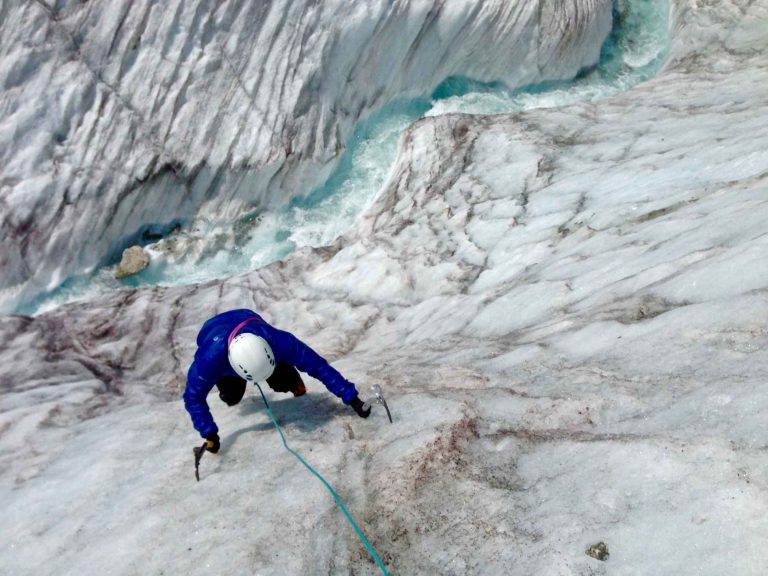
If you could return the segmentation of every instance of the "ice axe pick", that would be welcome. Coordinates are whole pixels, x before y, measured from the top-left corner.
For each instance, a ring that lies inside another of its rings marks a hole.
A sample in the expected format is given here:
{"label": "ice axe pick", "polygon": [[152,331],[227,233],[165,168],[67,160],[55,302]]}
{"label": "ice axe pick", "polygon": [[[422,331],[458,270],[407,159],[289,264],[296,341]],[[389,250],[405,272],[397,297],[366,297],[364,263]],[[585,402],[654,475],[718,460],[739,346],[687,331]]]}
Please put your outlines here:
{"label": "ice axe pick", "polygon": [[207,440],[199,447],[193,447],[193,451],[195,460],[195,476],[198,482],[200,481],[199,472],[199,467],[200,461],[202,457],[206,451],[207,447]]}
{"label": "ice axe pick", "polygon": [[367,401],[364,406],[367,410],[373,403],[377,403],[383,405],[386,411],[390,423],[393,423],[392,417],[386,401],[384,397],[382,389],[380,385],[374,384],[371,388],[375,396]]}

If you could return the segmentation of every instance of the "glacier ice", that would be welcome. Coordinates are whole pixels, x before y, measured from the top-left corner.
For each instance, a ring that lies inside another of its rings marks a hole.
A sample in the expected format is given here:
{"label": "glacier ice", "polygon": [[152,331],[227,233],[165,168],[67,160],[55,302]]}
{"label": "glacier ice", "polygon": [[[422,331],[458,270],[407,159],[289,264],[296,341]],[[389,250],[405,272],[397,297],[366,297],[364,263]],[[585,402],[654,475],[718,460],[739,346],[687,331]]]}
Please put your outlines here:
{"label": "glacier ice", "polygon": [[[0,492],[4,505],[0,536],[0,566],[9,573],[360,573],[377,573],[321,486],[297,469],[285,452],[255,396],[235,410],[211,402],[223,434],[222,455],[205,462],[200,483],[194,481],[190,448],[197,442],[179,399],[197,328],[211,313],[247,305],[304,338],[361,387],[380,382],[397,421],[391,426],[381,411],[363,423],[309,380],[306,397],[272,402],[292,444],[330,479],[394,574],[761,574],[768,563],[764,414],[768,405],[768,273],[766,254],[768,105],[768,1],[674,2],[668,58],[659,76],[607,99],[495,116],[440,115],[421,119],[405,131],[394,167],[379,194],[352,228],[328,246],[302,249],[269,266],[218,281],[112,292],[32,317],[0,316]],[[586,547],[603,540],[612,552],[605,564],[584,555]]]}
{"label": "glacier ice", "polygon": [[5,195],[0,236],[9,249],[2,265],[2,302],[6,312],[27,295],[51,289],[73,274],[86,272],[106,262],[148,224],[168,230],[179,222],[231,221],[277,201],[305,193],[330,166],[359,117],[398,96],[427,94],[445,78],[459,73],[516,86],[542,80],[572,77],[581,67],[595,62],[611,24],[611,0],[571,0],[559,2],[402,2],[374,1],[352,4],[338,0],[319,3],[280,1],[254,3],[243,0],[218,3],[176,1],[159,4],[120,0],[106,10],[79,2],[10,2],[4,6],[0,105]]}
{"label": "glacier ice", "polygon": [[[620,4],[614,8],[612,32],[602,47],[598,65],[582,69],[576,80],[543,82],[512,90],[501,82],[484,83],[455,75],[440,83],[429,98],[397,98],[357,122],[326,180],[307,194],[240,217],[235,221],[196,220],[182,231],[179,223],[144,225],[139,232],[124,240],[125,244],[151,241],[152,237],[161,238],[159,242],[147,246],[153,256],[151,269],[129,281],[115,282],[111,266],[86,269],[84,273],[58,280],[60,284],[37,295],[34,289],[27,289],[17,304],[17,312],[36,313],[67,302],[112,289],[151,284],[174,285],[221,278],[266,265],[301,247],[327,245],[348,228],[381,188],[392,166],[400,133],[423,114],[432,115],[454,111],[476,113],[497,113],[556,106],[608,96],[649,78],[657,71],[667,47],[667,0],[654,0],[650,2]],[[175,230],[168,239],[162,239],[164,233]]]}

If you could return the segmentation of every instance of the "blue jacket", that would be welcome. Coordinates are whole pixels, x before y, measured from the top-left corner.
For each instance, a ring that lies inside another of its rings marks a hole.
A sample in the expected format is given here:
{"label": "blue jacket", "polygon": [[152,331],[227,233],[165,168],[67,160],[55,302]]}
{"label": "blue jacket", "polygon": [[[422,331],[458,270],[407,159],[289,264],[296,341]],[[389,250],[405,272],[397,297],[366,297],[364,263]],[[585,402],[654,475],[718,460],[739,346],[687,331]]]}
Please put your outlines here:
{"label": "blue jacket", "polygon": [[[190,414],[194,427],[204,438],[218,431],[206,400],[208,394],[222,376],[237,376],[228,359],[227,343],[230,333],[245,319],[260,316],[251,310],[239,309],[218,314],[205,322],[197,337],[197,351],[188,372],[186,387],[183,397],[186,409]],[[277,362],[287,363],[319,380],[347,405],[358,394],[354,384],[348,381],[323,358],[313,350],[290,333],[275,328],[262,320],[247,323],[238,333],[252,333],[262,337],[270,344]]]}

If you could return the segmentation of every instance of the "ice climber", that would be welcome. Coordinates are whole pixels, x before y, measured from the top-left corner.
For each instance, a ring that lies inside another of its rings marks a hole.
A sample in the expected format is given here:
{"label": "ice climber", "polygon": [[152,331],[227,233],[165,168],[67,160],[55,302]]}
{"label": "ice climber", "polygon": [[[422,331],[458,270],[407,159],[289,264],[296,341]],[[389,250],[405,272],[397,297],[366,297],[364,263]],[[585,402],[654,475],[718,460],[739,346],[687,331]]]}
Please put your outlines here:
{"label": "ice climber", "polygon": [[273,327],[252,310],[238,309],[218,314],[205,322],[197,336],[197,350],[187,375],[186,387],[183,397],[186,409],[189,413],[194,427],[207,442],[207,450],[216,453],[220,447],[218,428],[213,419],[206,398],[215,385],[218,389],[220,399],[230,406],[238,404],[244,395],[248,381],[253,382],[265,381],[276,392],[292,393],[296,397],[306,394],[306,388],[297,369],[319,380],[346,404],[352,407],[360,417],[367,418],[371,411],[360,399],[354,384],[348,381],[322,357],[292,334]]}

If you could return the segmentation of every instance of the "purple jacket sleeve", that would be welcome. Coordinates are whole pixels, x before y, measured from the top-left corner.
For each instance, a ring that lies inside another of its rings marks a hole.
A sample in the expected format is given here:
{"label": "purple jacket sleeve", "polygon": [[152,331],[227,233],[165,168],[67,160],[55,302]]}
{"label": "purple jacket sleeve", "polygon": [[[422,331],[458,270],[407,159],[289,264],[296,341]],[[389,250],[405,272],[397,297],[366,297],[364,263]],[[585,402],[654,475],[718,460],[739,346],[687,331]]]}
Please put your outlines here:
{"label": "purple jacket sleeve", "polygon": [[271,328],[269,340],[277,359],[291,364],[300,370],[321,381],[329,391],[338,397],[347,405],[358,393],[353,383],[349,382],[320,355],[289,332]]}

